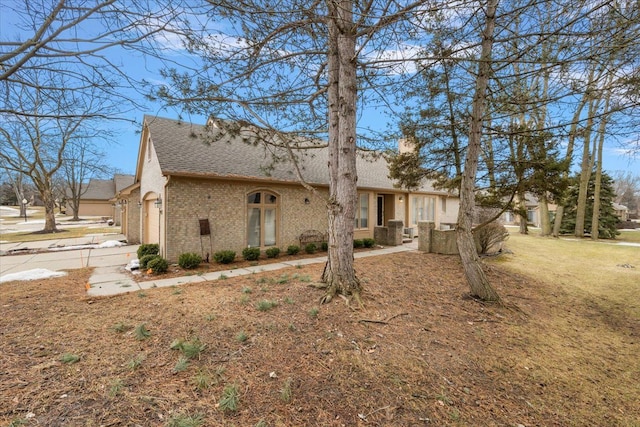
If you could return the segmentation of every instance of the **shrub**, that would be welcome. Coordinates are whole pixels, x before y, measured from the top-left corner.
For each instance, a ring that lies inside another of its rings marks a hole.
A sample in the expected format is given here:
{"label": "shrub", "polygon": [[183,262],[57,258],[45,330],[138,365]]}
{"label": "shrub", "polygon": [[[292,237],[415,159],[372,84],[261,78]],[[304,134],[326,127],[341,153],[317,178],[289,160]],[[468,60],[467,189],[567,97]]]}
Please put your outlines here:
{"label": "shrub", "polygon": [[222,250],[224,251],[219,251],[215,253],[214,254],[214,259],[217,263],[228,264],[234,261],[236,254],[236,252],[229,250]]}
{"label": "shrub", "polygon": [[158,257],[160,257],[159,255],[151,254],[147,254],[142,256],[139,260],[140,269],[147,269],[149,261]]}
{"label": "shrub", "polygon": [[198,267],[201,262],[203,261],[202,257],[198,254],[189,252],[179,255],[178,262],[179,266],[185,269],[192,269]]}
{"label": "shrub", "polygon": [[502,225],[496,222],[491,222],[483,227],[475,230],[473,232],[477,248],[479,254],[486,254],[490,249],[495,248],[496,245],[501,246],[500,244],[508,238],[509,234],[506,228]]}
{"label": "shrub", "polygon": [[143,256],[148,255],[158,255],[159,253],[159,244],[141,244],[137,250],[137,254],[139,261]]}
{"label": "shrub", "polygon": [[355,239],[353,242],[353,247],[356,248],[360,248],[364,247],[364,243],[363,240],[359,239]]}
{"label": "shrub", "polygon": [[243,249],[242,253],[243,257],[246,261],[253,261],[258,260],[258,259],[260,255],[260,248],[256,247],[248,247]]}
{"label": "shrub", "polygon": [[363,244],[365,248],[372,248],[375,244],[375,240],[372,238],[367,238],[363,239]]}
{"label": "shrub", "polygon": [[328,242],[321,242],[321,250],[324,251],[328,251]]}
{"label": "shrub", "polygon": [[268,248],[265,252],[267,257],[270,258],[276,258],[278,257],[280,253],[280,249],[276,247],[270,247],[272,248]]}
{"label": "shrub", "polygon": [[314,243],[308,243],[305,247],[305,252],[308,254],[312,254],[316,252],[317,250],[317,245]]}
{"label": "shrub", "polygon": [[289,245],[287,249],[287,254],[290,255],[295,255],[299,253],[300,249],[301,248],[297,245]]}
{"label": "shrub", "polygon": [[619,222],[616,226],[617,229],[633,229],[640,228],[639,224],[633,221],[627,220],[629,221],[623,221]]}
{"label": "shrub", "polygon": [[154,274],[158,274],[167,272],[168,268],[168,261],[160,256],[157,256],[147,262],[147,268],[151,269]]}

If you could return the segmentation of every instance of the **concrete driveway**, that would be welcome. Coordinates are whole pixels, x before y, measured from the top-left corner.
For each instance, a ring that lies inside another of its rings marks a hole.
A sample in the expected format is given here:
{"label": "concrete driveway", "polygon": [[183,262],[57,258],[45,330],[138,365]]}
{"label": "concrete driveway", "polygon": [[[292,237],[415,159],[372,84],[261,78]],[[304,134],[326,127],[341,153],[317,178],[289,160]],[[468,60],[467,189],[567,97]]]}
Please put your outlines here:
{"label": "concrete driveway", "polygon": [[[0,252],[5,255],[0,256],[0,276],[40,268],[54,271],[92,267],[123,267],[132,259],[137,258],[136,252],[139,245],[131,245],[116,247],[98,248],[94,247],[109,240],[124,241],[125,237],[121,234],[103,234],[71,239],[55,239],[24,243],[0,243]],[[10,256],[5,253],[12,253]],[[29,253],[32,250],[36,252]]]}

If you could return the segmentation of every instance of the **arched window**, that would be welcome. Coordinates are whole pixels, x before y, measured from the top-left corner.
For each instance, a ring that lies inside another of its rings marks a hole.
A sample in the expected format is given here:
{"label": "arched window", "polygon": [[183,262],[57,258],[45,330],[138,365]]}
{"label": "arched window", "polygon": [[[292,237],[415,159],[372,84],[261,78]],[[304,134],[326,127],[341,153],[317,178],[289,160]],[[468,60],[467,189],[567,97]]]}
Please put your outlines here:
{"label": "arched window", "polygon": [[250,247],[261,247],[276,246],[277,242],[277,227],[278,201],[278,196],[266,191],[251,192],[247,197],[247,245]]}

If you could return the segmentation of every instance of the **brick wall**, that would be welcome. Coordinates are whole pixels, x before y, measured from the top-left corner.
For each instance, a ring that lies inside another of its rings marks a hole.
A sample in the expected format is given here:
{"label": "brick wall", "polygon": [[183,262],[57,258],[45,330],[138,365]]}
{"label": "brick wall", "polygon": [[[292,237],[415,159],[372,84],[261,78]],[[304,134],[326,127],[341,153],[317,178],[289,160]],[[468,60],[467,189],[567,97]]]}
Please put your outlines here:
{"label": "brick wall", "polygon": [[[298,237],[304,230],[313,229],[325,231],[327,227],[327,217],[324,199],[310,193],[299,185],[290,185],[274,184],[268,185],[239,181],[229,181],[172,177],[168,184],[163,207],[167,226],[165,255],[168,260],[175,261],[182,252],[195,252],[204,255],[208,252],[212,254],[220,250],[235,250],[240,257],[242,249],[247,246],[246,236],[247,220],[247,195],[255,191],[269,191],[278,196],[277,235],[278,246],[283,249],[292,244],[298,244]],[[199,219],[209,219],[211,236],[200,236]],[[322,193],[326,198],[327,192],[322,189]]]}
{"label": "brick wall", "polygon": [[127,221],[126,237],[129,244],[139,244],[141,241],[141,221],[140,212],[141,210],[137,203],[140,201],[140,193],[139,188],[132,191],[127,201],[126,209]]}

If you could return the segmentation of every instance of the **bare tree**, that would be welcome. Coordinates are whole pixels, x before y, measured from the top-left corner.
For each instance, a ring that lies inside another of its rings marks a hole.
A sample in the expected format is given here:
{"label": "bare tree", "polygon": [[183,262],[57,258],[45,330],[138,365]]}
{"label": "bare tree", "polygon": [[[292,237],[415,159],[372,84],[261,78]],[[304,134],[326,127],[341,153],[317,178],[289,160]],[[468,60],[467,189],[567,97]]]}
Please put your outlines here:
{"label": "bare tree", "polygon": [[84,139],[94,120],[101,118],[112,108],[111,100],[99,96],[99,90],[92,96],[87,92],[76,92],[65,89],[64,75],[35,69],[30,72],[30,85],[9,86],[6,102],[15,106],[16,110],[29,113],[15,115],[3,114],[4,123],[0,129],[0,163],[8,170],[19,173],[29,178],[37,189],[45,208],[45,223],[43,232],[56,232],[54,178],[63,165],[68,147],[80,139]]}
{"label": "bare tree", "polygon": [[65,149],[64,159],[61,170],[61,174],[64,179],[65,197],[68,204],[72,211],[72,220],[76,221],[79,220],[79,211],[82,197],[88,189],[88,181],[92,178],[102,176],[108,173],[113,169],[104,163],[105,152],[101,151],[98,145],[98,141],[106,136],[103,131],[98,133],[73,142]]}
{"label": "bare tree", "polygon": [[[170,32],[170,22],[180,13],[178,1],[174,2],[177,9],[145,0],[100,0],[89,3],[79,0],[19,0],[1,3],[2,12],[12,19],[6,20],[0,40],[0,144],[2,148],[0,161],[4,167],[23,174],[34,182],[39,191],[47,212],[45,231],[50,232],[56,231],[53,209],[55,202],[53,192],[55,176],[68,158],[67,149],[76,139],[96,134],[87,130],[107,121],[130,120],[126,113],[141,107],[132,94],[140,85],[140,76],[125,67],[122,52],[131,55],[163,52],[158,47],[157,38]],[[108,131],[99,133],[103,138]]]}

